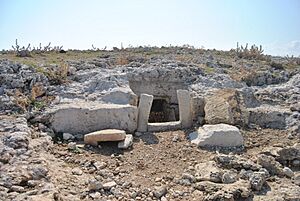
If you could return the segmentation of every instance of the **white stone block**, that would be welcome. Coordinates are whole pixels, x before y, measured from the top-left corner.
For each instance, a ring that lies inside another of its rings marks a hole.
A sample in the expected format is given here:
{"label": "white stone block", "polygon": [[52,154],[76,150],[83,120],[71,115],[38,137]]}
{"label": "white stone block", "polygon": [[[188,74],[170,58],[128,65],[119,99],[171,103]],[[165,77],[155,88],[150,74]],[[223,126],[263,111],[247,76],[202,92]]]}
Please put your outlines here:
{"label": "white stone block", "polygon": [[141,93],[140,100],[138,108],[138,122],[137,131],[142,132],[146,132],[147,130],[148,125],[148,121],[150,113],[153,100],[153,96],[152,95],[142,94]]}
{"label": "white stone block", "polygon": [[191,99],[190,92],[186,90],[177,90],[177,94],[179,107],[179,117],[181,124],[182,128],[188,128],[192,126],[192,118],[191,103]]}

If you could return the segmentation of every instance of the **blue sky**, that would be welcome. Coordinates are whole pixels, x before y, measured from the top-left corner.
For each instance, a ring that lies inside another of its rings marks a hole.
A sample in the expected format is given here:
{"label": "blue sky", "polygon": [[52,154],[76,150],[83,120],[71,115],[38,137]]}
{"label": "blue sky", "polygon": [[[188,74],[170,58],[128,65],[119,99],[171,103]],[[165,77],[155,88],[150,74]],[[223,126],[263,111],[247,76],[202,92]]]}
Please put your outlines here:
{"label": "blue sky", "polygon": [[21,45],[31,44],[37,46],[40,42],[45,45],[51,41],[53,45],[62,45],[67,49],[90,49],[92,44],[97,47],[102,48],[106,46],[110,48],[114,46],[120,47],[122,42],[124,47],[143,45],[159,46],[164,45],[179,45],[188,44],[199,47],[222,49],[230,49],[235,47],[237,41],[241,44],[262,44],[266,53],[276,55],[300,55],[300,0],[177,0],[0,0],[0,49],[9,49],[17,37]]}

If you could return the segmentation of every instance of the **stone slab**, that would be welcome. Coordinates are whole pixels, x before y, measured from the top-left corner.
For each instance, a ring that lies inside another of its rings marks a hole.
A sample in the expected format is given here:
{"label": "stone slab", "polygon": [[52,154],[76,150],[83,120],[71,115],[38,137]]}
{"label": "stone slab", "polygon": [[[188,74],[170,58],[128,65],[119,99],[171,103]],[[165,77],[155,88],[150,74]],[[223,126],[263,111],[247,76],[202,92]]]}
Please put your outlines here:
{"label": "stone slab", "polygon": [[170,130],[177,130],[181,129],[181,122],[179,121],[175,121],[173,122],[169,122],[153,123],[148,123],[148,131],[151,132],[165,131]]}
{"label": "stone slab", "polygon": [[97,131],[84,135],[84,141],[86,144],[97,145],[99,141],[100,142],[115,141],[121,141],[125,139],[126,137],[126,133],[124,130],[112,129],[107,129],[103,130]]}
{"label": "stone slab", "polygon": [[51,126],[55,132],[59,132],[77,134],[84,134],[99,130],[106,129],[119,129],[124,130],[131,133],[135,131],[137,127],[137,115],[138,111],[136,106],[128,105],[106,104],[85,101],[75,102],[70,103],[57,105],[49,111],[48,111],[51,117],[50,122]]}

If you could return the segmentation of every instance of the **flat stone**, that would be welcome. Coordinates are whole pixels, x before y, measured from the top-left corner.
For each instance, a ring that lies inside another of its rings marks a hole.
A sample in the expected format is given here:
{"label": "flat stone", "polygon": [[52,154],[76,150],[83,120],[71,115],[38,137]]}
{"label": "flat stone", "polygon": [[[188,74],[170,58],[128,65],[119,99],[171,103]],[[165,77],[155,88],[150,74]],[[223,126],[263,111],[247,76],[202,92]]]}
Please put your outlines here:
{"label": "flat stone", "polygon": [[158,199],[165,195],[167,192],[167,188],[165,186],[161,186],[159,187],[155,187],[155,190],[153,192],[155,197]]}
{"label": "flat stone", "polygon": [[111,182],[104,183],[103,186],[104,189],[111,189],[111,188],[116,186],[117,185],[115,181],[111,181]]}
{"label": "flat stone", "polygon": [[89,180],[88,190],[89,189],[91,191],[99,190],[99,189],[103,188],[103,186],[100,181],[94,180],[96,179],[93,179]]}
{"label": "flat stone", "polygon": [[164,122],[152,123],[148,123],[148,131],[151,132],[167,131],[170,130],[177,130],[181,128],[181,122],[179,121],[175,121],[171,122]]}
{"label": "flat stone", "polygon": [[82,175],[83,173],[83,171],[79,168],[73,168],[72,170],[72,174],[77,175]]}
{"label": "flat stone", "polygon": [[201,147],[215,147],[213,146],[220,147],[239,147],[244,145],[244,142],[243,137],[239,131],[237,127],[226,124],[217,124],[215,125],[203,125],[205,126],[199,128],[198,131],[194,132],[189,135],[190,138],[192,143],[196,144]]}
{"label": "flat stone", "polygon": [[294,176],[294,172],[289,168],[288,167],[284,167],[283,170],[283,174],[289,178],[292,178]]}
{"label": "flat stone", "polygon": [[125,139],[126,137],[126,133],[124,130],[112,129],[106,129],[104,130],[96,131],[85,135],[84,137],[84,141],[86,144],[97,145],[98,142],[115,141],[121,141]]}
{"label": "flat stone", "polygon": [[72,134],[68,133],[63,133],[63,140],[67,140],[66,141],[74,139],[74,136]]}
{"label": "flat stone", "polygon": [[88,101],[75,101],[70,103],[65,103],[57,105],[47,111],[47,114],[51,117],[50,120],[51,127],[55,132],[72,133],[72,135],[89,133],[97,130],[108,129],[118,129],[125,130],[129,132],[134,132],[137,128],[137,120],[138,110],[136,106],[128,105],[106,104]]}
{"label": "flat stone", "polygon": [[126,149],[130,147],[131,145],[132,147],[133,141],[133,136],[131,135],[126,135],[126,137],[122,142],[121,140],[118,144],[118,148],[122,149]]}

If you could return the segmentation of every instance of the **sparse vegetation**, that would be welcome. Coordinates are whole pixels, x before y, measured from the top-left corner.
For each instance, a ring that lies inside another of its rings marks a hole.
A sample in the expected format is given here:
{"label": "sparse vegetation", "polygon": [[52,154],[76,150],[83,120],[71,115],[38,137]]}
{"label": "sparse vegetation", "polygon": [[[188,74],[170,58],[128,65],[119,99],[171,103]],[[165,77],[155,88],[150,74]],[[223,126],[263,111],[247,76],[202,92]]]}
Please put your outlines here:
{"label": "sparse vegetation", "polygon": [[[16,38],[15,45],[16,46],[12,45],[13,52],[15,52],[16,56],[19,57],[32,57],[33,54],[39,54],[48,52],[52,52],[65,53],[67,52],[62,49],[64,47],[62,46],[55,46],[51,47],[51,42],[47,43],[49,44],[43,47],[41,43],[40,43],[38,47],[32,47],[31,49],[31,45],[30,42],[26,48],[25,46],[21,47],[18,43],[18,41]],[[8,50],[6,53],[9,52]]]}
{"label": "sparse vegetation", "polygon": [[239,43],[237,43],[236,54],[239,58],[252,59],[261,59],[259,60],[265,59],[265,55],[263,53],[264,51],[261,44],[259,47],[254,44],[252,45],[250,49],[248,49],[248,42],[244,48],[241,44],[241,46],[239,46]]}
{"label": "sparse vegetation", "polygon": [[57,65],[48,67],[44,73],[48,78],[51,84],[60,85],[58,84],[63,84],[67,82],[67,78],[69,70],[69,65],[67,63],[63,62],[62,62],[58,64]]}
{"label": "sparse vegetation", "polygon": [[12,47],[16,54],[16,56],[21,57],[29,57],[31,56],[30,51],[30,44],[28,44],[28,45],[25,49],[25,46],[24,46],[20,48],[19,44],[18,43],[17,39],[16,38],[15,45],[14,47],[12,44]]}

